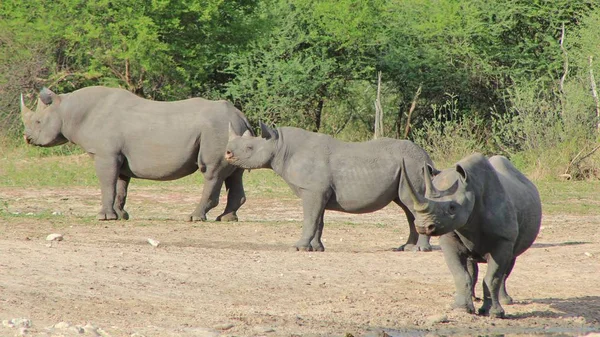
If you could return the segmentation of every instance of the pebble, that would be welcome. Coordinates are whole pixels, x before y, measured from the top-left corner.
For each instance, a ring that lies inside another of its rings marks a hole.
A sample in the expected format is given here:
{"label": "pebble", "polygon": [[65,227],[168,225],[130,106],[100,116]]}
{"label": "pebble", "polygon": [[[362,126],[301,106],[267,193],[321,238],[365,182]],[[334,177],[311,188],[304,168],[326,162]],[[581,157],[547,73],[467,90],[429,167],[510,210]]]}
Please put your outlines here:
{"label": "pebble", "polygon": [[592,253],[586,252],[583,254],[586,255],[588,257],[593,257],[594,255]]}
{"label": "pebble", "polygon": [[255,326],[253,330],[258,333],[270,333],[275,331],[272,327],[260,326]]}
{"label": "pebble", "polygon": [[154,240],[154,239],[149,238],[148,237],[147,242],[154,247],[158,247],[160,243],[158,240]]}
{"label": "pebble", "polygon": [[3,326],[11,328],[31,328],[32,324],[31,320],[24,318],[13,318],[15,319],[7,320],[3,320],[2,323]]}
{"label": "pebble", "polygon": [[226,323],[224,324],[219,324],[215,326],[214,325],[214,329],[224,331],[224,330],[228,330],[234,327],[234,324]]}
{"label": "pebble", "polygon": [[53,234],[49,234],[46,238],[47,241],[61,241],[63,240],[63,236],[62,234],[54,233]]}

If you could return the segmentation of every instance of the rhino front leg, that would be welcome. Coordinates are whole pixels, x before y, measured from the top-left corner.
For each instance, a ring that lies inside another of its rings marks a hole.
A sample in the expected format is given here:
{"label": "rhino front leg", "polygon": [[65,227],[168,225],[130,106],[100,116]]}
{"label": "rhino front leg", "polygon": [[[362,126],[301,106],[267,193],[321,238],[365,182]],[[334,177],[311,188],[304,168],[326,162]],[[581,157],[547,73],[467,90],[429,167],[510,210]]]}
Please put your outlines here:
{"label": "rhino front leg", "polygon": [[472,298],[473,290],[472,270],[469,270],[467,250],[454,232],[440,236],[440,243],[446,263],[449,268],[454,279],[456,289],[455,300],[451,308],[463,310],[469,313],[475,313],[475,309]]}
{"label": "rhino front leg", "polygon": [[498,244],[489,256],[487,261],[488,267],[483,285],[484,295],[483,305],[479,310],[479,315],[487,315],[498,318],[504,318],[505,313],[499,301],[499,296],[505,274],[513,258],[511,253],[513,249],[513,245],[509,242],[502,244]]}
{"label": "rhino front leg", "polygon": [[208,179],[206,174],[205,177],[205,183],[203,189],[202,197],[200,202],[196,208],[193,213],[188,216],[187,221],[206,221],[206,213],[210,210],[218,205],[219,201],[219,195],[221,188],[223,184],[223,179],[216,177],[217,176]]}
{"label": "rhino front leg", "polygon": [[119,175],[116,185],[116,196],[114,205],[114,209],[116,212],[119,219],[125,220],[129,220],[129,215],[124,209],[125,204],[126,202],[128,186],[130,181],[131,177],[123,175]]}
{"label": "rhino front leg", "polygon": [[321,240],[323,230],[324,226],[324,214],[325,210],[323,210],[319,218],[319,222],[316,233],[312,240],[311,241],[311,246],[313,251],[321,251],[321,252],[325,250],[325,248]]}
{"label": "rhino front leg", "polygon": [[[327,194],[309,193],[303,193],[302,197],[303,207],[303,213],[304,217],[302,235],[301,239],[295,244],[296,250],[301,251],[311,251],[313,247],[312,248],[311,242],[317,235],[324,211],[327,199]],[[318,239],[320,242],[320,237]]]}
{"label": "rhino front leg", "polygon": [[104,157],[96,155],[94,161],[96,173],[100,182],[100,185],[102,197],[102,207],[97,217],[98,220],[117,220],[118,216],[114,209],[116,190],[116,186],[120,168],[122,161],[119,156],[109,157]]}
{"label": "rhino front leg", "polygon": [[237,221],[238,219],[236,212],[245,202],[246,200],[245,194],[243,186],[243,169],[236,169],[230,176],[225,179],[225,185],[228,192],[227,197],[227,203],[224,212],[216,218],[216,221]]}

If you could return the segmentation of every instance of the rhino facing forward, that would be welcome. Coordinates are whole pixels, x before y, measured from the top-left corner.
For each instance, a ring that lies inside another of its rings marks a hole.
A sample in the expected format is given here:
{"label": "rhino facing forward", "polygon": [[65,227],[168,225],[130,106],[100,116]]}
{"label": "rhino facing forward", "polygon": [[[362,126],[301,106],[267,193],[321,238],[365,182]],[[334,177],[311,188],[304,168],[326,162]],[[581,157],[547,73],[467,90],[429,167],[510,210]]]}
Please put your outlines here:
{"label": "rhino facing forward", "polygon": [[477,281],[478,262],[487,262],[488,266],[483,285],[484,300],[478,314],[504,318],[504,310],[500,304],[512,304],[512,299],[507,293],[505,283],[513,268],[517,257],[532,245],[539,231],[542,213],[540,197],[536,187],[503,156],[494,156],[489,159],[480,154],[473,154],[459,161],[453,168],[445,169],[432,180],[429,170],[424,170],[426,189],[424,196],[413,188],[411,174],[402,175],[401,190],[401,200],[412,200],[415,205],[417,231],[422,234],[440,236],[440,244],[447,264],[454,278],[456,289],[454,308],[463,309],[470,313],[475,313],[472,297],[474,287]]}
{"label": "rhino facing forward", "polygon": [[399,182],[402,162],[404,158],[409,165],[408,173],[415,182],[419,191],[424,191],[424,183],[420,171],[425,164],[432,165],[432,161],[424,150],[410,141],[384,138],[361,143],[348,143],[337,140],[327,135],[315,133],[292,127],[284,127],[274,130],[261,123],[262,137],[254,137],[247,132],[240,137],[235,128],[230,129],[230,136],[225,157],[233,165],[246,169],[271,168],[286,181],[296,195],[302,199],[304,220],[301,239],[295,244],[297,250],[323,251],[324,247],[321,240],[325,209],[351,213],[364,213],[376,211],[393,202],[397,204],[405,211],[410,227],[410,235],[405,245],[401,246],[399,250],[415,250],[430,251],[429,238],[425,236],[419,236],[414,227],[411,199],[404,203],[399,200]]}
{"label": "rhino facing forward", "polygon": [[138,178],[163,181],[177,179],[193,173],[199,169],[204,175],[205,183],[200,203],[189,217],[188,221],[205,220],[207,212],[218,204],[220,190],[224,181],[228,190],[227,204],[224,212],[216,220],[237,220],[236,212],[245,201],[242,179],[243,170],[230,165],[222,158],[228,139],[228,124],[238,132],[250,130],[248,120],[231,104],[225,101],[212,101],[196,98],[171,102],[159,102],[141,98],[126,90],[99,86],[93,86],[77,90],[71,93],[58,95],[46,88],[40,92],[36,112],[28,110],[21,95],[22,118],[25,126],[25,139],[28,144],[46,147],[60,145],[69,141],[80,146],[92,156],[100,183],[102,198],[102,207],[98,215],[98,220],[128,219],[128,214],[124,209],[130,178]]}

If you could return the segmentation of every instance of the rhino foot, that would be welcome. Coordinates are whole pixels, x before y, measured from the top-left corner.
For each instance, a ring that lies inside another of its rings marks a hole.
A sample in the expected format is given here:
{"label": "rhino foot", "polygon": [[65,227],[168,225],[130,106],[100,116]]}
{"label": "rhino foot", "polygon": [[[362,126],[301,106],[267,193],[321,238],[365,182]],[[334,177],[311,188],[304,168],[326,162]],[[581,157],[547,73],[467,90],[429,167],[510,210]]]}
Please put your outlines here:
{"label": "rhino foot", "polygon": [[220,215],[216,218],[216,221],[221,221],[234,222],[238,221],[238,218],[234,211],[229,213],[225,213]]}
{"label": "rhino foot", "polygon": [[301,247],[295,246],[296,251],[302,251],[307,252],[312,251],[312,246],[305,247]]}
{"label": "rhino foot", "polygon": [[499,302],[504,305],[510,305],[514,303],[513,299],[508,295],[504,296],[500,296],[499,298]]}
{"label": "rhino foot", "polygon": [[101,221],[108,220],[118,220],[118,215],[114,211],[112,212],[102,212],[102,211],[97,215],[97,219]]}
{"label": "rhino foot", "polygon": [[462,303],[454,302],[451,306],[451,307],[453,310],[462,311],[466,312],[470,314],[474,314],[475,312],[475,308],[473,304],[471,303]]}
{"label": "rhino foot", "polygon": [[311,243],[311,250],[317,252],[322,252],[326,250],[322,244],[315,244]]}
{"label": "rhino foot", "polygon": [[493,308],[494,307],[490,308],[488,306],[484,305],[478,310],[478,314],[482,316],[488,316],[494,318],[505,318],[505,312],[501,307]]}
{"label": "rhino foot", "polygon": [[123,210],[116,210],[117,215],[119,220],[129,220],[129,215],[127,211]]}
{"label": "rhino foot", "polygon": [[432,246],[428,244],[429,245],[427,245],[405,244],[393,250],[396,251],[415,251],[428,252],[432,251]]}
{"label": "rhino foot", "polygon": [[203,215],[199,216],[194,214],[190,214],[192,215],[187,216],[186,221],[189,222],[205,221],[207,220],[206,215]]}

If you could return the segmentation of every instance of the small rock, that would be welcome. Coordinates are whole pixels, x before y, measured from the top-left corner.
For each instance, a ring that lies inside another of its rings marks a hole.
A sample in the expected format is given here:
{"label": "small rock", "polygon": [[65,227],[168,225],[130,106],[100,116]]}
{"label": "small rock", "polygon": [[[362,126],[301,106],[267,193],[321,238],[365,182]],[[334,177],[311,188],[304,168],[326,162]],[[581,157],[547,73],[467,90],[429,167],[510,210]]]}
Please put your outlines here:
{"label": "small rock", "polygon": [[158,247],[160,243],[158,240],[154,240],[154,239],[149,238],[148,237],[147,242],[154,247]]}
{"label": "small rock", "polygon": [[15,326],[11,323],[13,322],[8,320],[4,320],[3,319],[2,324],[4,327],[12,328]]}
{"label": "small rock", "polygon": [[146,336],[138,332],[136,332],[132,334],[131,333],[130,337],[144,337]]}
{"label": "small rock", "polygon": [[85,330],[80,326],[72,326],[68,329],[76,333],[81,334],[85,333]]}
{"label": "small rock", "polygon": [[53,213],[52,211],[52,215],[62,215],[62,213],[58,211],[54,211]]}
{"label": "small rock", "polygon": [[234,327],[234,324],[226,323],[224,324],[219,324],[215,326],[214,325],[214,329],[224,331],[224,330],[228,330]]}
{"label": "small rock", "polygon": [[67,322],[58,322],[60,323],[56,323],[53,327],[53,328],[58,329],[66,329],[70,327],[70,323],[69,325]]}
{"label": "small rock", "polygon": [[586,252],[583,254],[586,255],[588,257],[593,257],[594,255],[592,253]]}
{"label": "small rock", "polygon": [[31,320],[24,318],[15,318],[8,321],[10,327],[27,328],[31,328],[32,324]]}
{"label": "small rock", "polygon": [[63,235],[61,234],[55,233],[47,236],[46,239],[48,241],[62,241],[63,239]]}
{"label": "small rock", "polygon": [[427,317],[426,321],[426,325],[433,325],[441,323],[448,323],[449,321],[447,315],[435,315]]}
{"label": "small rock", "polygon": [[19,331],[18,335],[21,336],[26,336],[28,332],[29,332],[27,328],[23,327],[22,326],[19,330]]}

